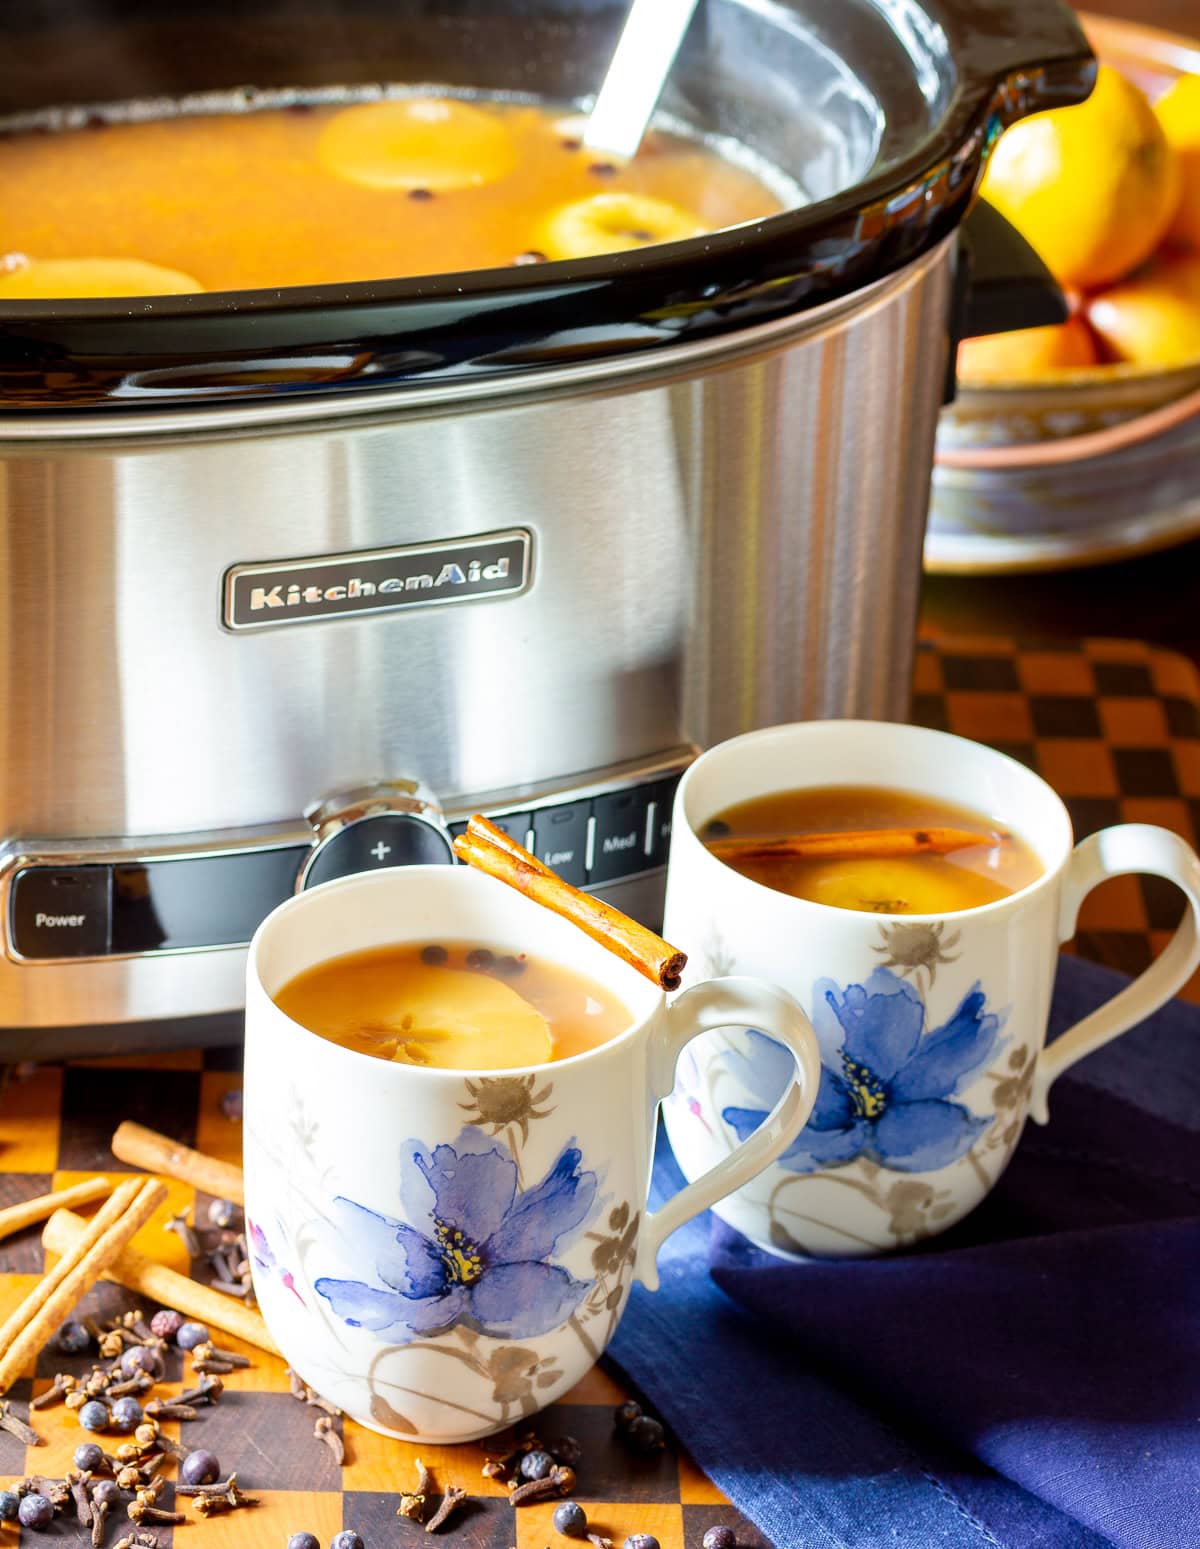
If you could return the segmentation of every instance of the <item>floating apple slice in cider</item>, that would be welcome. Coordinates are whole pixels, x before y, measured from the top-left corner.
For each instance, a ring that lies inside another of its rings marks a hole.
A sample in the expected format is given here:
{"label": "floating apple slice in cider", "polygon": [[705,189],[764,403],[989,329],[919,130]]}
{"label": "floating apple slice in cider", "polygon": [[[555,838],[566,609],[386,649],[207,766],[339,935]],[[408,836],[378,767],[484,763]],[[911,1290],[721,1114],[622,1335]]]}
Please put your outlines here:
{"label": "floating apple slice in cider", "polygon": [[649,245],[687,239],[704,234],[708,229],[693,213],[664,199],[630,192],[613,191],[598,194],[557,207],[544,219],[534,245],[552,259],[568,259],[620,252]]}
{"label": "floating apple slice in cider", "polygon": [[393,1061],[449,1069],[504,1069],[549,1062],[554,1056],[552,1034],[544,1016],[508,984],[485,973],[454,969],[438,965],[412,964],[398,977],[394,1007],[371,1006],[371,1024],[356,1023],[336,1038],[346,1046]]}
{"label": "floating apple slice in cider", "polygon": [[503,117],[450,98],[412,97],[351,106],[336,114],[320,133],[317,156],[327,170],[342,179],[380,189],[443,191],[495,183],[515,168],[518,152]]}
{"label": "floating apple slice in cider", "polygon": [[101,298],[202,292],[204,287],[191,276],[180,271],[137,259],[113,258],[34,259],[20,255],[9,255],[0,259],[0,299],[24,300]]}

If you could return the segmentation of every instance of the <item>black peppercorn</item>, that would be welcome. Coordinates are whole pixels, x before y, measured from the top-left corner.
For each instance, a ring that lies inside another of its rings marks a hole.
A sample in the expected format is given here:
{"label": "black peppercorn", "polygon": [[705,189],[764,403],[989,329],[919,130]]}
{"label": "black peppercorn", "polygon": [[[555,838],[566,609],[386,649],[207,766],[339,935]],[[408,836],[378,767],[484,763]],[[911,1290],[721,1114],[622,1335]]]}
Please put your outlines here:
{"label": "black peppercorn", "polygon": [[576,1438],[569,1436],[563,1436],[547,1444],[547,1450],[559,1463],[573,1468],[577,1468],[583,1456],[582,1446]]}
{"label": "black peppercorn", "polygon": [[638,1454],[649,1455],[664,1447],[665,1437],[664,1429],[660,1422],[646,1415],[642,1415],[624,1430],[624,1439],[631,1450]]}
{"label": "black peppercorn", "polygon": [[583,1537],[587,1530],[587,1517],[584,1509],[572,1500],[557,1506],[553,1514],[553,1525],[560,1534],[569,1537]]}
{"label": "black peppercorn", "polygon": [[529,1480],[538,1480],[546,1478],[555,1466],[555,1459],[549,1452],[541,1449],[535,1449],[523,1455],[518,1469],[523,1478]]}

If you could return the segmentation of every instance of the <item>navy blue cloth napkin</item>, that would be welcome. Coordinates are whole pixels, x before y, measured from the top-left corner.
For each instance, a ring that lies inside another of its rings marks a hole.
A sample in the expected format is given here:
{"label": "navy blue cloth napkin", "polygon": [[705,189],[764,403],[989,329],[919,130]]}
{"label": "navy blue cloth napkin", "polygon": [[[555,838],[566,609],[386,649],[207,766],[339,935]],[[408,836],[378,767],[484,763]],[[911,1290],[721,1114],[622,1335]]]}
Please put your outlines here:
{"label": "navy blue cloth napkin", "polygon": [[[1051,1091],[1049,1127],[1028,1126],[1015,1158],[988,1200],[959,1227],[915,1251],[867,1261],[787,1263],[759,1252],[719,1222],[706,1217],[677,1233],[662,1250],[660,1293],[635,1292],[610,1353],[711,1477],[778,1547],[927,1549],[931,1546],[1162,1549],[1200,1544],[1200,1010],[1177,1001],[1064,1076]],[[1119,975],[1064,957],[1053,998],[1052,1037],[1122,987]],[[660,1199],[682,1182],[662,1137],[654,1185]]]}

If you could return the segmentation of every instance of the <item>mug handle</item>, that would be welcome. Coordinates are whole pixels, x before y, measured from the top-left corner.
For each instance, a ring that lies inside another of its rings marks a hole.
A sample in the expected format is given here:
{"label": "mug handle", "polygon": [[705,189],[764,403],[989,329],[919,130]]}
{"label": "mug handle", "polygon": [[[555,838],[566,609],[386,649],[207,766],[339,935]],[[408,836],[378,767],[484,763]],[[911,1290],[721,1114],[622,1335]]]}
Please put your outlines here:
{"label": "mug handle", "polygon": [[797,1073],[773,1109],[755,1133],[712,1168],[674,1195],[660,1210],[648,1215],[640,1234],[634,1278],[653,1291],[658,1289],[657,1254],[668,1235],[758,1175],[792,1145],[807,1122],[816,1099],[820,1076],[820,1053],[811,1024],[798,1002],[782,988],[750,977],[730,977],[702,982],[683,992],[670,1004],[650,1050],[650,1079],[654,1095],[661,1101],[674,1087],[676,1061],[684,1046],[701,1033],[734,1025],[755,1026],[785,1045],[794,1057]]}
{"label": "mug handle", "polygon": [[1156,961],[1116,996],[1081,1020],[1042,1051],[1037,1063],[1030,1099],[1030,1116],[1041,1125],[1048,1121],[1047,1093],[1054,1080],[1077,1061],[1122,1034],[1166,1003],[1186,982],[1200,963],[1200,858],[1182,838],[1167,829],[1148,824],[1128,824],[1105,829],[1080,842],[1068,861],[1060,905],[1059,939],[1065,942],[1074,936],[1080,907],[1088,893],[1102,881],[1121,875],[1142,873],[1162,877],[1177,884],[1187,897],[1188,911],[1172,938]]}

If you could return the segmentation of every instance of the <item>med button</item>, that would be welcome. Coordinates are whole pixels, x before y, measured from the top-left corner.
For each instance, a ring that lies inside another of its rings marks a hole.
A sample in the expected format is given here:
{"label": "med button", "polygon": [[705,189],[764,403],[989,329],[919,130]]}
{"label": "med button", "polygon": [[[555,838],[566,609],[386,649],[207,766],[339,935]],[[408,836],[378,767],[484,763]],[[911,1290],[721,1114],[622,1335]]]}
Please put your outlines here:
{"label": "med button", "polygon": [[596,822],[592,867],[589,880],[594,884],[611,881],[646,870],[650,864],[647,854],[647,820],[650,798],[648,790],[644,787],[597,798],[593,806]]}
{"label": "med button", "polygon": [[573,886],[583,886],[587,878],[586,857],[589,814],[589,803],[585,801],[536,811],[533,816],[535,852],[538,859]]}
{"label": "med button", "polygon": [[33,867],[18,872],[11,889],[10,934],[14,951],[28,959],[60,959],[103,956],[110,950],[111,872],[107,866],[86,866],[74,868]]}

